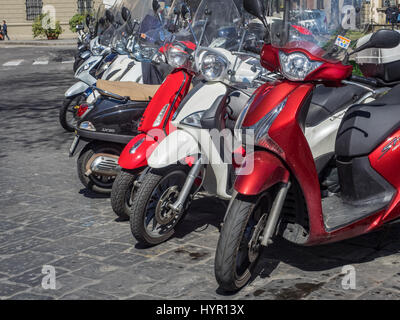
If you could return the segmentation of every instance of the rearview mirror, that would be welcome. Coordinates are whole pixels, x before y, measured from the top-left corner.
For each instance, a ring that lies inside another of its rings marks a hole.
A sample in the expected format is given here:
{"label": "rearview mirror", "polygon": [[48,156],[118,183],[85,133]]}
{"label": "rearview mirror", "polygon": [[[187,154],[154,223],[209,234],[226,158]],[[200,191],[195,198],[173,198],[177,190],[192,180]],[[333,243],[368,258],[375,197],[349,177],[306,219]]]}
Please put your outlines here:
{"label": "rearview mirror", "polygon": [[381,29],[374,33],[371,37],[369,41],[359,47],[349,54],[350,55],[357,53],[366,49],[375,48],[385,49],[389,49],[397,47],[400,43],[400,33],[397,32],[393,30],[383,29]]}
{"label": "rearview mirror", "polygon": [[190,11],[187,5],[185,4],[183,4],[181,10],[181,14],[183,19],[189,19],[190,17]]}
{"label": "rearview mirror", "polygon": [[90,14],[87,14],[86,17],[85,22],[86,20],[86,24],[87,26],[91,25],[92,19]]}
{"label": "rearview mirror", "polygon": [[246,11],[250,14],[258,18],[264,23],[265,23],[265,9],[264,2],[261,0],[243,0],[243,6]]}
{"label": "rearview mirror", "polygon": [[159,13],[157,12],[159,11],[161,7],[158,1],[159,0],[153,0],[152,5],[153,10],[155,13]]}
{"label": "rearview mirror", "polygon": [[76,26],[76,30],[79,31],[84,30],[84,26],[81,24],[77,25]]}
{"label": "rearview mirror", "polygon": [[109,10],[106,10],[106,11],[105,15],[107,20],[111,23],[115,22],[114,21],[114,17],[113,13]]}
{"label": "rearview mirror", "polygon": [[374,33],[371,37],[370,41],[366,44],[370,48],[374,48],[389,49],[397,47],[400,43],[400,33],[396,31],[392,30],[382,29]]}
{"label": "rearview mirror", "polygon": [[129,20],[131,15],[131,13],[129,9],[128,9],[124,6],[121,11],[121,14],[122,18],[125,22]]}

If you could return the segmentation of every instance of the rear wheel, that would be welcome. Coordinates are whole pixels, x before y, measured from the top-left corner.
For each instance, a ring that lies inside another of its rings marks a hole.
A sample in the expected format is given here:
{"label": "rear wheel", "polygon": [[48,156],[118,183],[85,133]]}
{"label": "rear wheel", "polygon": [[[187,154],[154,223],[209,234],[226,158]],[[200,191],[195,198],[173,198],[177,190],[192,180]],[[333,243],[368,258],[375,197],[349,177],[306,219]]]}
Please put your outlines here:
{"label": "rear wheel", "polygon": [[96,154],[109,154],[117,156],[121,154],[122,150],[122,146],[118,144],[98,142],[92,142],[81,152],[78,158],[77,163],[78,176],[83,185],[89,190],[93,191],[97,193],[106,194],[110,194],[116,177],[114,176],[107,176],[97,175],[93,173],[88,176],[85,174],[88,170],[88,163],[91,158]]}
{"label": "rear wheel", "polygon": [[228,212],[223,226],[221,232],[217,247],[215,259],[215,273],[216,279],[222,289],[226,291],[236,291],[245,286],[251,277],[253,270],[261,251],[260,237],[265,227],[271,205],[270,195],[266,193],[257,199],[243,197],[235,199]]}
{"label": "rear wheel", "polygon": [[134,184],[138,176],[134,173],[127,171],[121,171],[116,178],[113,185],[111,195],[111,203],[113,210],[119,218],[127,220],[129,217],[132,205],[135,188]]}
{"label": "rear wheel", "polygon": [[59,113],[59,121],[62,127],[67,131],[72,132],[75,130],[78,120],[79,120],[77,116],[78,108],[83,101],[84,99],[82,95],[78,95],[78,96],[72,98],[68,98],[64,101]]}
{"label": "rear wheel", "polygon": [[169,239],[175,232],[175,228],[185,213],[191,201],[191,196],[189,196],[184,211],[178,214],[169,208],[169,205],[175,203],[184,184],[188,176],[189,168],[178,166],[160,173],[149,172],[145,176],[136,192],[131,209],[130,221],[132,234],[138,242],[149,246],[161,243]]}

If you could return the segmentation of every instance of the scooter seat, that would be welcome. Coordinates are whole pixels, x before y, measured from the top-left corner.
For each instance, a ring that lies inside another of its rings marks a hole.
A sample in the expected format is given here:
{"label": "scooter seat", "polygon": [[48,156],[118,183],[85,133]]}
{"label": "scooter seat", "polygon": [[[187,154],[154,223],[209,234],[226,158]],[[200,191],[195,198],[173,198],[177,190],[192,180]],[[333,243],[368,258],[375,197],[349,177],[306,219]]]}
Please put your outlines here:
{"label": "scooter seat", "polygon": [[96,86],[101,90],[106,91],[101,95],[107,95],[107,92],[124,97],[128,97],[131,101],[150,101],[158,90],[161,85],[153,85],[141,84],[129,81],[116,81],[98,80]]}
{"label": "scooter seat", "polygon": [[336,153],[339,157],[352,158],[366,156],[372,152],[392,134],[400,128],[400,84],[390,90],[386,95],[372,102],[365,104],[355,105],[348,110],[344,118],[338,131],[336,146]]}
{"label": "scooter seat", "polygon": [[336,114],[341,111],[344,110],[363,96],[368,91],[360,87],[353,85],[349,85],[337,88],[333,87],[327,87],[320,85],[315,89],[310,107],[307,115],[306,124],[307,127],[315,127]]}

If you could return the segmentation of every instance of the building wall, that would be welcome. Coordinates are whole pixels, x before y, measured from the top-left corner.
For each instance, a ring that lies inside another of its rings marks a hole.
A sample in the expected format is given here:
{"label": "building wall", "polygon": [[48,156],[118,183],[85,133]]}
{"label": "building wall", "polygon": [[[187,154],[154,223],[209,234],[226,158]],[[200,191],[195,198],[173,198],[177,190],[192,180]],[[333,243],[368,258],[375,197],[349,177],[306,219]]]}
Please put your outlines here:
{"label": "building wall", "polygon": [[[33,21],[26,20],[26,0],[0,0],[0,20],[6,20],[8,27],[8,35],[13,40],[29,40],[33,39],[32,30],[32,25]],[[68,39],[75,38],[77,34],[74,34],[70,31],[68,22],[72,16],[78,12],[77,0],[43,0],[43,7],[50,5],[54,6],[56,13],[56,20],[60,21],[61,26],[64,32],[61,34],[60,39]],[[96,9],[103,0],[94,0],[94,8]],[[106,0],[108,4],[114,0]]]}

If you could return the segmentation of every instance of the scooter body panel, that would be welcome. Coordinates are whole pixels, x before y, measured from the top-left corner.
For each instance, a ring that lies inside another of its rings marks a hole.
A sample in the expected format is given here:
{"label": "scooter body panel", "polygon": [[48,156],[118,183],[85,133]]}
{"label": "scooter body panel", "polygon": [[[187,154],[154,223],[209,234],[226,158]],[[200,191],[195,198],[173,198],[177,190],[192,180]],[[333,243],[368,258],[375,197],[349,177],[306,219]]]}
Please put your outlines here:
{"label": "scooter body panel", "polygon": [[107,70],[103,73],[102,79],[107,80],[113,81],[117,81],[121,78],[128,67],[130,63],[135,63],[133,59],[130,59],[128,55],[118,55],[117,57]]}
{"label": "scooter body panel", "polygon": [[[264,151],[257,151],[250,154],[245,157],[245,164],[239,169],[236,181],[235,182],[235,190],[240,194],[248,196],[254,196],[262,193],[268,189],[279,183],[287,183],[291,175],[282,162],[274,154]],[[247,175],[247,169],[246,164],[253,164],[252,173]]]}
{"label": "scooter body panel", "polygon": [[85,92],[89,87],[89,85],[81,81],[76,83],[68,89],[65,93],[65,97],[67,98],[71,98],[81,94]]}
{"label": "scooter body panel", "polygon": [[166,79],[153,97],[144,113],[138,128],[139,132],[145,134],[145,140],[135,152],[131,152],[133,147],[141,138],[136,137],[124,150],[121,155],[119,163],[122,168],[129,170],[142,167],[147,165],[147,161],[157,144],[151,142],[153,141],[162,142],[169,133],[176,129],[169,123],[179,105],[188,92],[191,84],[192,76],[183,70],[174,70]]}
{"label": "scooter body panel", "polygon": [[124,73],[121,78],[120,81],[132,81],[138,83],[143,84],[143,80],[142,63],[137,61],[132,61],[134,64],[129,70],[125,70]]}
{"label": "scooter body panel", "polygon": [[91,75],[91,71],[101,62],[104,57],[105,56],[99,55],[95,55],[97,56],[92,56],[85,61],[78,69],[75,74],[75,78],[89,85],[93,85],[97,82],[95,77]]}
{"label": "scooter body panel", "polygon": [[119,161],[119,166],[127,170],[131,170],[148,166],[147,159],[151,154],[154,150],[158,144],[152,137],[143,133],[138,135],[132,139],[124,149],[120,156]]}
{"label": "scooter body panel", "polygon": [[187,156],[196,155],[199,153],[198,141],[193,137],[193,135],[183,130],[176,130],[168,135],[165,139],[161,141],[151,154],[148,160],[148,165],[153,168],[158,169],[178,164],[180,160],[184,160]]}
{"label": "scooter body panel", "polygon": [[121,101],[107,97],[108,98],[100,97],[96,102],[95,107],[88,112],[80,122],[85,121],[89,121],[96,128],[96,132],[106,133],[116,135],[130,136],[132,137],[139,133],[138,129],[141,118],[148,105],[148,102]]}

